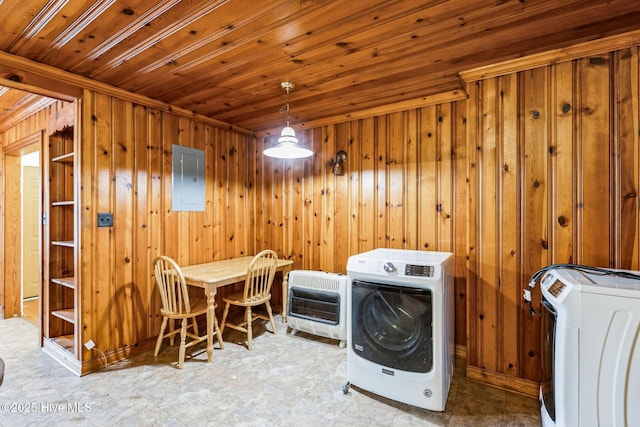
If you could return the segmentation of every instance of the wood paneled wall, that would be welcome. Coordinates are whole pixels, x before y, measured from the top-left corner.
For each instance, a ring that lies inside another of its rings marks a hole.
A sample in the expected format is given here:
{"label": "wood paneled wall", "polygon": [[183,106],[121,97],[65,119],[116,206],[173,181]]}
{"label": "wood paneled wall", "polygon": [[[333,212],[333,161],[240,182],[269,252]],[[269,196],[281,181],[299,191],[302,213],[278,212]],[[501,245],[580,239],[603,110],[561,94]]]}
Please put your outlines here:
{"label": "wood paneled wall", "polygon": [[[534,394],[539,376],[540,315],[530,315],[520,296],[531,275],[543,266],[555,263],[577,263],[605,267],[637,269],[639,264],[638,237],[638,184],[640,173],[638,163],[639,76],[638,49],[634,48],[510,74],[469,84],[469,129],[471,174],[470,193],[468,311],[468,375],[481,379],[494,372],[498,382],[508,387],[509,378],[517,377],[532,381],[522,390]],[[534,301],[540,301],[539,287],[535,288]]]}
{"label": "wood paneled wall", "polygon": [[[92,339],[97,346],[107,351],[120,350],[157,336],[160,324],[159,299],[152,276],[151,263],[157,255],[166,254],[185,265],[255,253],[254,229],[255,187],[251,170],[255,170],[254,139],[202,124],[196,121],[86,90],[83,101],[83,120],[81,156],[81,202],[82,218],[81,245],[82,341]],[[172,143],[205,150],[205,182],[206,199],[204,212],[175,212],[171,210],[171,157]],[[114,227],[97,228],[97,213],[113,213]]]}
{"label": "wood paneled wall", "polygon": [[[155,337],[159,327],[159,306],[150,268],[153,258],[162,253],[173,257],[182,265],[253,254],[264,248],[274,248],[280,256],[295,260],[294,268],[345,272],[348,256],[377,247],[387,247],[464,252],[466,245],[466,198],[467,190],[465,108],[464,101],[313,129],[300,134],[317,154],[305,161],[276,160],[262,156],[263,145],[250,138],[87,90],[83,100],[81,235],[82,341],[93,339],[100,348],[115,350]],[[206,158],[205,212],[172,212],[171,207],[171,144],[179,144],[204,150]],[[457,259],[457,289],[459,297],[458,342],[465,346],[465,255]],[[340,149],[349,153],[344,177],[331,174],[330,160]],[[99,212],[114,213],[114,228],[96,228],[96,217]]]}
{"label": "wood paneled wall", "polygon": [[[256,184],[256,228],[258,249],[272,247],[280,254],[295,261],[294,268],[346,273],[346,264],[349,256],[379,247],[455,252],[456,258],[456,342],[463,348],[466,344],[465,321],[466,239],[468,184],[468,169],[466,137],[466,101],[459,101],[316,128],[298,133],[298,137],[312,148],[315,156],[305,161],[275,160],[256,154],[258,161]],[[332,174],[331,162],[340,149],[348,153],[344,177]],[[272,144],[273,140],[267,139],[262,144]]]}
{"label": "wood paneled wall", "polygon": [[[531,316],[520,295],[531,274],[546,264],[564,262],[637,269],[640,263],[638,234],[639,132],[639,51],[634,48],[481,80],[468,84],[469,99],[309,129],[297,135],[312,147],[315,156],[303,161],[275,160],[261,156],[262,148],[271,140],[260,141],[174,114],[86,90],[83,97],[81,177],[81,232],[82,340],[93,339],[102,350],[120,350],[155,337],[159,327],[159,303],[150,270],[152,258],[163,252],[186,264],[251,254],[268,247],[294,261],[294,268],[345,273],[348,256],[378,247],[454,251],[456,262],[456,343],[467,350],[469,377],[534,394],[538,379],[539,315]],[[171,212],[171,147],[173,143],[203,149],[206,154],[206,208],[201,213]],[[332,175],[330,161],[340,149],[348,153],[345,176]],[[114,228],[96,228],[98,212],[114,213]],[[26,124],[16,127],[32,134],[45,126]],[[19,138],[17,129],[3,135],[3,143]],[[534,300],[539,301],[539,287],[535,289]]]}

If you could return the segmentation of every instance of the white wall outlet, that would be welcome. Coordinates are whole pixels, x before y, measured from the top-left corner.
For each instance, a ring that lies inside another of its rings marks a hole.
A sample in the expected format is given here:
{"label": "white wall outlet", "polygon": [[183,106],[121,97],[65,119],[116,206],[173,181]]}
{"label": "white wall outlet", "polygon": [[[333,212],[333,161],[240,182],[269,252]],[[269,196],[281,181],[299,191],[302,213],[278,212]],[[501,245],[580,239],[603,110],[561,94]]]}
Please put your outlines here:
{"label": "white wall outlet", "polygon": [[91,349],[95,348],[95,344],[92,340],[88,340],[84,345],[87,350],[93,350]]}

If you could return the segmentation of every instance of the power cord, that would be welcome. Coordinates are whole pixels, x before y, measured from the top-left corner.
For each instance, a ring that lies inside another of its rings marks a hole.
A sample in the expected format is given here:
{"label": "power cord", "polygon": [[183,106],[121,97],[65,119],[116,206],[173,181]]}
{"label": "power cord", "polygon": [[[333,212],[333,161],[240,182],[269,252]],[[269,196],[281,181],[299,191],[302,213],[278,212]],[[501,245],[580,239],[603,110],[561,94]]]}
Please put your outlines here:
{"label": "power cord", "polygon": [[576,264],[552,264],[541,269],[532,275],[528,283],[527,288],[523,289],[523,299],[528,302],[530,307],[529,312],[532,316],[536,314],[536,312],[532,305],[532,298],[531,291],[535,286],[536,282],[540,279],[540,277],[550,270],[559,268],[570,269],[593,274],[614,276],[636,280],[640,280],[640,275],[629,271],[621,270],[615,270]]}
{"label": "power cord", "polygon": [[95,344],[92,340],[88,340],[84,345],[87,350],[93,350],[97,351],[100,355],[101,359],[104,363],[104,367],[108,367],[108,361],[104,352],[98,348],[97,348]]}

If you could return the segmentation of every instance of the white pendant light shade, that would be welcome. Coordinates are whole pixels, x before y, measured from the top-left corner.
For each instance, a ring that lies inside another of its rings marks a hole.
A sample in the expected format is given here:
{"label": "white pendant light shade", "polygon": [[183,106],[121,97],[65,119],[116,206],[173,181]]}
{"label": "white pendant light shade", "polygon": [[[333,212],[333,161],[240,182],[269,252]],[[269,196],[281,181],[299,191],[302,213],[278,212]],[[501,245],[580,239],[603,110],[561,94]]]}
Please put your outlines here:
{"label": "white pendant light shade", "polygon": [[282,130],[277,144],[264,150],[263,154],[270,157],[288,159],[306,158],[313,155],[313,152],[308,148],[300,144],[299,143],[295,135],[294,129],[286,125]]}
{"label": "white pendant light shade", "polygon": [[296,138],[294,129],[289,126],[289,101],[288,97],[290,90],[294,87],[292,82],[282,82],[281,85],[286,91],[287,95],[287,102],[284,108],[287,114],[287,125],[282,130],[277,144],[263,150],[263,154],[270,157],[286,159],[290,159],[305,158],[313,155],[313,152],[307,147],[299,143],[297,138]]}

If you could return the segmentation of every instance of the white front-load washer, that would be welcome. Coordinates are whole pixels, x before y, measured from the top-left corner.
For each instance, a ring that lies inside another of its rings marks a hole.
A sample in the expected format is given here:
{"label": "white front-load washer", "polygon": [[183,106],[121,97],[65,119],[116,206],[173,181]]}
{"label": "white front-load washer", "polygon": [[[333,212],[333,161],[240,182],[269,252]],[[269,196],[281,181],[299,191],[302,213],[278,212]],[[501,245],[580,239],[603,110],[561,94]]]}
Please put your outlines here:
{"label": "white front-load washer", "polygon": [[453,257],[451,253],[426,251],[391,249],[376,249],[349,257],[347,265],[347,368],[348,384],[397,401],[430,410],[444,411],[452,376],[455,358],[454,325]]}

